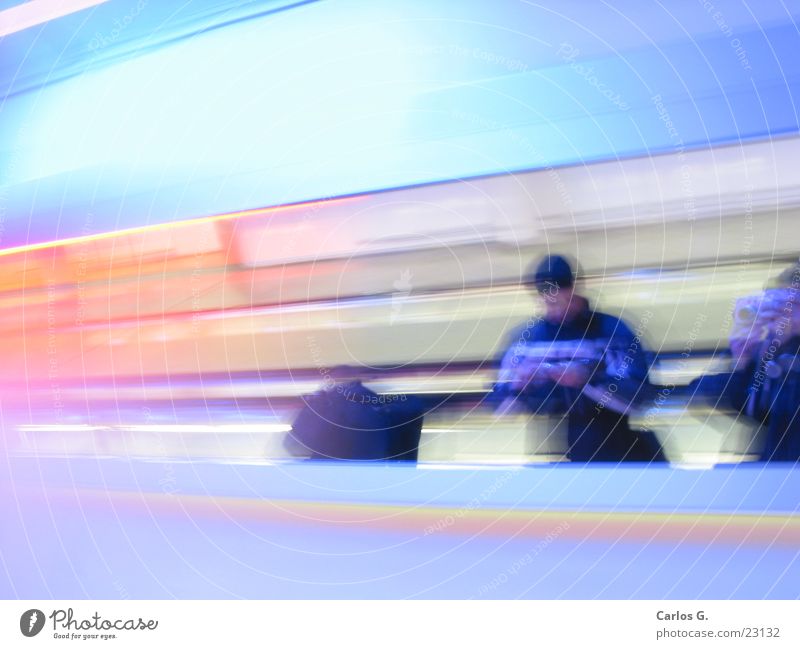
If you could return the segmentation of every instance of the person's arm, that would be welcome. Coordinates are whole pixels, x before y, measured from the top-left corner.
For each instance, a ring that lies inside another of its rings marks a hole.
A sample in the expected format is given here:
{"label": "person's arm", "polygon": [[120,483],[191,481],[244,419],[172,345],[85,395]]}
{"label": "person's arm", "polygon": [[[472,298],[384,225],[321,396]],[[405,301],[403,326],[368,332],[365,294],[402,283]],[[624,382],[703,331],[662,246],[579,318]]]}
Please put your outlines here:
{"label": "person's arm", "polygon": [[744,409],[747,401],[749,381],[752,371],[745,371],[741,368],[737,371],[702,375],[693,380],[689,384],[681,393],[686,397],[687,405],[712,407],[716,409],[740,411]]}
{"label": "person's arm", "polygon": [[512,335],[501,362],[497,382],[493,385],[492,400],[499,405],[496,409],[497,415],[523,411],[537,411],[553,399],[553,391],[557,388],[553,372],[547,364],[529,356],[530,349],[526,342],[536,342],[537,333],[535,328],[523,330]]}
{"label": "person's arm", "polygon": [[316,409],[319,405],[317,395],[308,395],[303,397],[303,406],[292,423],[292,429],[286,433],[283,442],[284,449],[291,455],[295,457],[306,457],[312,455],[318,450],[319,432],[321,422],[320,417]]}
{"label": "person's arm", "polygon": [[493,384],[491,394],[489,398],[490,402],[495,406],[495,412],[500,415],[509,414],[518,409],[517,399],[519,392],[513,386],[513,379],[516,373],[516,369],[519,362],[519,355],[515,352],[513,344],[506,349],[502,357],[498,374],[497,381]]}
{"label": "person's arm", "polygon": [[604,336],[609,340],[603,352],[603,363],[592,375],[584,391],[585,395],[591,398],[600,405],[618,411],[626,412],[635,404],[645,404],[652,395],[651,385],[648,377],[650,364],[645,344],[641,336],[633,333],[629,327],[621,320],[607,315],[604,324]]}

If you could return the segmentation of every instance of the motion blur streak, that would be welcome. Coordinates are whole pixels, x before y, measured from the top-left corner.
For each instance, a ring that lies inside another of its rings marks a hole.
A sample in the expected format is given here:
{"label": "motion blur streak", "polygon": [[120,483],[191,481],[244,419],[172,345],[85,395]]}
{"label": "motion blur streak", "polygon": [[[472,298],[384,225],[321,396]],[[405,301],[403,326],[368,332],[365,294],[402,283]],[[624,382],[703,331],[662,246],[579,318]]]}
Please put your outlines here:
{"label": "motion blur streak", "polygon": [[[767,283],[799,259],[800,215],[800,4],[782,2],[498,1],[114,0],[55,17],[18,31],[0,26],[0,595],[44,598],[207,597],[502,597],[797,598],[800,581],[797,469],[758,461],[763,430],[731,405],[687,403],[693,379],[731,370],[729,339],[737,297],[758,298]],[[630,325],[657,393],[645,408],[632,407],[631,426],[651,430],[668,461],[656,466],[570,462],[563,415],[495,414],[492,387],[510,332],[543,314],[526,276],[531,261],[551,252],[574,257],[580,265],[576,294]],[[286,441],[307,395],[321,388],[341,364],[359,368],[367,390],[424,409],[418,463],[308,460],[309,446],[291,456]],[[3,17],[46,7],[1,1]]]}
{"label": "motion blur streak", "polygon": [[62,247],[79,244],[84,244],[94,241],[143,233],[152,233],[171,228],[180,228],[197,224],[256,216],[272,215],[294,210],[313,209],[323,204],[330,204],[336,202],[350,200],[345,198],[320,201],[310,201],[303,203],[239,211],[234,213],[214,215],[192,219],[187,219],[178,223],[164,223],[141,226],[120,231],[114,231],[82,236],[61,240],[57,240],[9,248],[0,250],[0,256],[11,255],[45,249]]}
{"label": "motion blur streak", "polygon": [[[554,459],[559,449],[557,434],[535,442],[524,441],[538,429],[519,420],[495,421],[476,406],[493,380],[492,360],[507,331],[535,313],[536,305],[519,280],[521,270],[543,247],[579,252],[589,294],[599,306],[642,325],[644,338],[659,352],[652,377],[657,383],[681,385],[712,368],[724,366],[733,296],[756,291],[800,250],[800,181],[791,171],[800,149],[798,137],[769,142],[559,169],[557,185],[547,170],[414,187],[276,208],[257,209],[31,246],[0,256],[2,380],[27,408],[20,423],[53,425],[85,421],[113,425],[121,407],[140,424],[207,425],[220,418],[246,427],[265,417],[283,430],[290,421],[300,395],[315,390],[328,367],[353,362],[372,369],[369,378],[381,392],[460,397],[428,418],[421,457],[428,459]],[[745,428],[722,414],[699,411],[686,415],[677,393],[651,421],[670,446],[672,460],[704,462],[748,458]],[[75,433],[63,438],[54,428],[22,435],[39,450],[93,448],[94,442]],[[265,432],[246,446],[219,447],[217,453],[284,456],[278,435]],[[692,191],[692,220],[686,219],[686,201],[680,180],[687,167],[696,178],[710,177]],[[139,427],[136,448],[162,454]],[[189,453],[210,453],[183,431]],[[100,443],[107,453],[120,446],[109,435]],[[569,225],[562,218],[565,195],[571,198]],[[742,259],[741,236],[748,235],[748,256]],[[722,439],[716,431],[724,425],[732,432]],[[461,436],[433,432],[460,429]],[[691,358],[680,356],[690,342]]]}
{"label": "motion blur streak", "polygon": [[8,35],[46,22],[108,1],[109,0],[28,0],[13,7],[0,11],[0,37]]}

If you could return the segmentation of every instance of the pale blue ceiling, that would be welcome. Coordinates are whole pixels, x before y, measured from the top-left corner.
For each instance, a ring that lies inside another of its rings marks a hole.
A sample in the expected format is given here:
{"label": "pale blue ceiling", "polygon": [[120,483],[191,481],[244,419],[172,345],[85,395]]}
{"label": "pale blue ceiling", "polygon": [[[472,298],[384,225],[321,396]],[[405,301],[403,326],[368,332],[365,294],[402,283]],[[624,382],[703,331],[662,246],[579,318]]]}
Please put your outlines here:
{"label": "pale blue ceiling", "polygon": [[725,144],[797,133],[800,95],[800,2],[654,2],[633,1],[453,2],[200,2],[113,0],[106,4],[0,39],[0,248],[68,237],[91,231],[110,230],[203,215],[448,179]]}

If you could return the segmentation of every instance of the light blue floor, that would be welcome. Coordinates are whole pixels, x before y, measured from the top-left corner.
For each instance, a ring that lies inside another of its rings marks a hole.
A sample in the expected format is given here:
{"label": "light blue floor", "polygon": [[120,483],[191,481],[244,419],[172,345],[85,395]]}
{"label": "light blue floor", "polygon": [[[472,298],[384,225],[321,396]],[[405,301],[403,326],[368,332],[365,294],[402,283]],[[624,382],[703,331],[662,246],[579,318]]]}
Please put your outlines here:
{"label": "light blue floor", "polygon": [[[568,466],[448,470],[377,465],[318,465],[236,466],[207,463],[174,464],[31,458],[6,462],[2,484],[0,598],[414,598],[796,598],[800,596],[800,547],[757,540],[746,544],[715,541],[636,543],[625,541],[588,541],[555,531],[549,540],[537,537],[477,536],[453,528],[431,533],[415,527],[393,531],[370,525],[346,529],[320,521],[275,521],[214,507],[214,497],[223,495],[244,503],[272,498],[302,502],[383,503],[413,507],[415,503],[460,504],[463,510],[490,508],[517,511],[529,508],[562,511],[586,506],[586,511],[698,513],[705,510],[737,516],[759,512],[796,519],[800,476],[794,469],[759,465],[698,471],[634,466],[621,468]],[[202,507],[189,511],[157,505],[170,498],[165,490],[198,496]],[[123,505],[115,496],[129,494]]]}

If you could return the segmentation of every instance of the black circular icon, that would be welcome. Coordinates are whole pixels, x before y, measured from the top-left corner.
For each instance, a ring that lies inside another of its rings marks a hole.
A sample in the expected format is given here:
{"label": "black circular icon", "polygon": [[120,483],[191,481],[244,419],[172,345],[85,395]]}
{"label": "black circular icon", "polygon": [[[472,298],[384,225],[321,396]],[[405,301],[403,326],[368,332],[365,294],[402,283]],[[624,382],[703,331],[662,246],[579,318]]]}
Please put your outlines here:
{"label": "black circular icon", "polygon": [[27,637],[32,637],[38,634],[42,629],[45,623],[45,615],[41,610],[35,609],[31,609],[22,614],[20,621],[20,629],[23,635]]}

